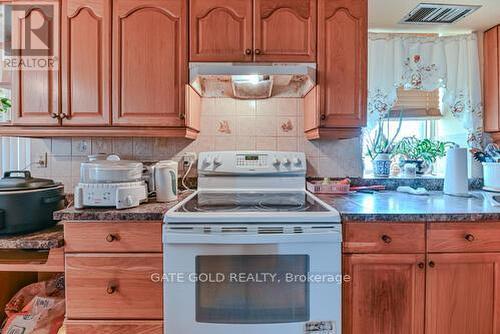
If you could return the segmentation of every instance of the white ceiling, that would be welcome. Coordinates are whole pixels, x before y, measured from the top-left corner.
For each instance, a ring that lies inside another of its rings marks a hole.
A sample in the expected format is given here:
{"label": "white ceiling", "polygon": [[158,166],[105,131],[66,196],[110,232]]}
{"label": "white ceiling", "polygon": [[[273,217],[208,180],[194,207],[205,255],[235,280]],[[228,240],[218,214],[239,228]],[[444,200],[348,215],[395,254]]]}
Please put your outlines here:
{"label": "white ceiling", "polygon": [[[397,0],[369,0],[369,27],[370,31],[379,32],[410,32],[433,33],[447,34],[466,33],[474,31],[484,31],[500,23],[500,0]],[[483,5],[476,12],[452,25],[418,25],[398,24],[399,21],[409,12],[417,6],[420,2],[477,5]]]}

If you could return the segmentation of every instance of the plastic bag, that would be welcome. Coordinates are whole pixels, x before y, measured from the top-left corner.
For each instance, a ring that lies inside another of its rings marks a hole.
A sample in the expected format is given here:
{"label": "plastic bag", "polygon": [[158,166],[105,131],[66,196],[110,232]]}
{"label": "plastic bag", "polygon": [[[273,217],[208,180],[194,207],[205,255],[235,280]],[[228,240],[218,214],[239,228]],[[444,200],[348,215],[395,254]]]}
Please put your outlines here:
{"label": "plastic bag", "polygon": [[64,321],[65,310],[64,289],[64,276],[61,274],[50,280],[36,283],[27,286],[20,290],[9,302],[6,306],[5,311],[8,317],[5,326],[2,331],[2,334],[56,334]]}

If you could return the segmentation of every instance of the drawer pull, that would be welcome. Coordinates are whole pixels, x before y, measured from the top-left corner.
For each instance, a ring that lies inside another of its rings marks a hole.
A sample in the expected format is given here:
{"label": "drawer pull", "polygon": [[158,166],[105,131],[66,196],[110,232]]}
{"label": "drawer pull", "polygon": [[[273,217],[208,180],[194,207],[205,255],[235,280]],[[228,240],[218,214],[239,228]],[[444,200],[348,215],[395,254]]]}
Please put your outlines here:
{"label": "drawer pull", "polygon": [[255,54],[257,55],[261,55],[261,53],[262,53],[260,49],[255,49]]}
{"label": "drawer pull", "polygon": [[109,283],[107,287],[107,293],[109,294],[113,294],[117,291],[117,287],[116,284],[112,283]]}
{"label": "drawer pull", "polygon": [[429,263],[429,267],[434,268],[435,266],[435,262],[431,261]]}
{"label": "drawer pull", "polygon": [[245,51],[245,55],[251,55],[252,54],[252,50],[250,49],[246,49]]}
{"label": "drawer pull", "polygon": [[419,264],[418,262],[418,266],[420,269],[424,269],[425,265],[424,262],[420,262]]}
{"label": "drawer pull", "polygon": [[106,238],[106,241],[112,243],[110,242],[116,241],[118,240],[118,236],[113,234],[108,234]]}
{"label": "drawer pull", "polygon": [[392,242],[392,238],[390,236],[386,235],[382,235],[382,237],[381,238],[384,243],[388,244]]}
{"label": "drawer pull", "polygon": [[475,239],[474,235],[470,234],[466,234],[465,236],[465,240],[470,241],[468,242],[473,242]]}

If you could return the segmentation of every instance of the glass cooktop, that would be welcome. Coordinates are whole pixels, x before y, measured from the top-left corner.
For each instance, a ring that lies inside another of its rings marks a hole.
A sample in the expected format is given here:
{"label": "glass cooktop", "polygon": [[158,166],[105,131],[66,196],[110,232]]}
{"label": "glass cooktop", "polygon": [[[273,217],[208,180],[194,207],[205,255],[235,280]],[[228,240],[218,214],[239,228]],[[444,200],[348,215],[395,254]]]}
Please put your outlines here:
{"label": "glass cooktop", "polygon": [[260,192],[199,192],[177,210],[177,212],[188,212],[192,213],[197,212],[285,212],[328,212],[329,210],[322,205],[306,192],[268,192],[264,193]]}

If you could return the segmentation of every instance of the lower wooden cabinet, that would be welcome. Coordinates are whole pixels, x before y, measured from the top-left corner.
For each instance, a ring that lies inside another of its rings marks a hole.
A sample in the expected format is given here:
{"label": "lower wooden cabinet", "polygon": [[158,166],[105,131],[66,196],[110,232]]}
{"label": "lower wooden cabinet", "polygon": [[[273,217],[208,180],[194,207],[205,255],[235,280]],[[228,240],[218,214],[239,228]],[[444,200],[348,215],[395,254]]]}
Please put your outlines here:
{"label": "lower wooden cabinet", "polygon": [[[413,233],[415,245],[427,244],[427,250],[423,253],[420,247],[414,247],[413,254],[399,254],[388,253],[388,249],[377,246],[377,236],[390,233],[404,239],[405,229],[409,232],[415,229],[416,225],[408,223],[406,228],[403,224],[389,228],[390,223],[382,224],[366,224],[368,232],[362,229],[362,224],[344,224],[344,244],[354,246],[365,245],[374,245],[370,248],[345,247],[343,257],[344,273],[350,276],[350,282],[344,283],[343,296],[343,334],[350,334],[496,334],[500,332],[500,252],[495,232],[500,228],[500,222],[476,223],[428,223],[425,228],[426,233]],[[367,249],[371,249],[372,253],[360,253]],[[412,251],[406,248],[407,253]]]}
{"label": "lower wooden cabinet", "polygon": [[499,267],[500,263],[500,253],[472,253],[468,254],[429,254],[426,285],[426,334],[495,334],[500,332],[500,277]]}
{"label": "lower wooden cabinet", "polygon": [[91,333],[108,334],[163,334],[163,321],[99,321],[91,320],[93,321],[77,320],[69,320],[65,322],[67,333],[76,334],[87,334]]}

